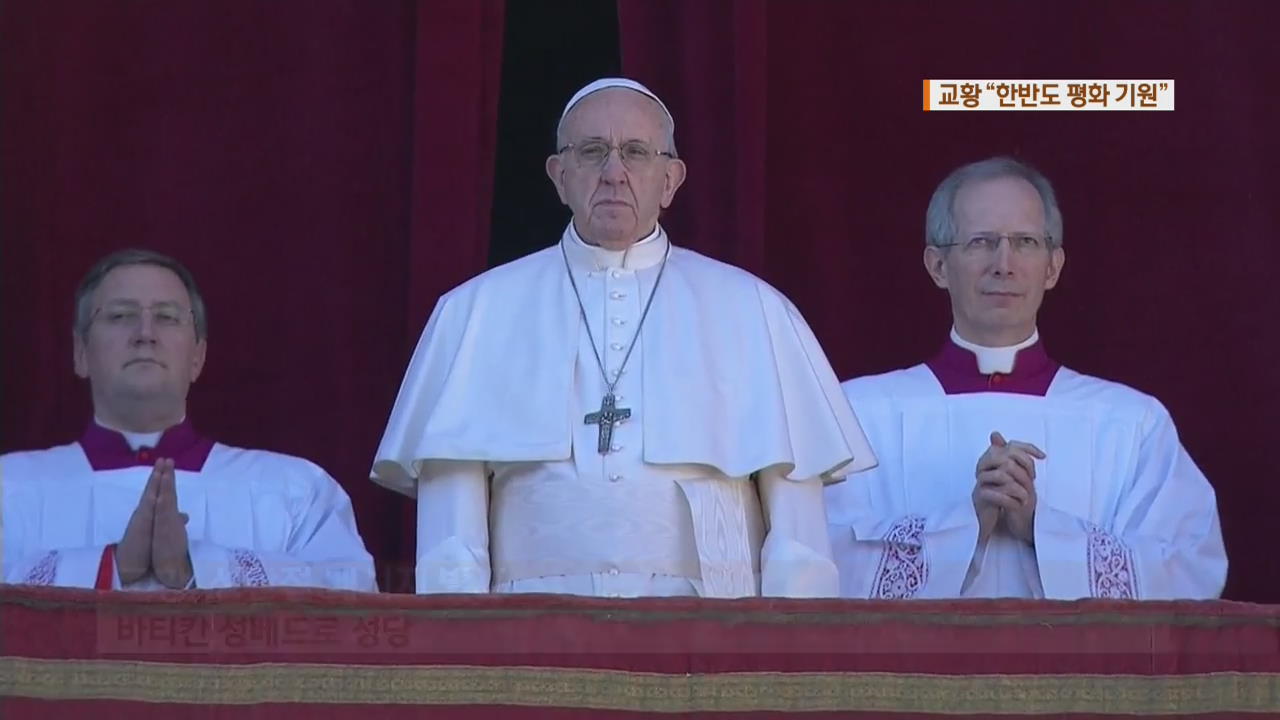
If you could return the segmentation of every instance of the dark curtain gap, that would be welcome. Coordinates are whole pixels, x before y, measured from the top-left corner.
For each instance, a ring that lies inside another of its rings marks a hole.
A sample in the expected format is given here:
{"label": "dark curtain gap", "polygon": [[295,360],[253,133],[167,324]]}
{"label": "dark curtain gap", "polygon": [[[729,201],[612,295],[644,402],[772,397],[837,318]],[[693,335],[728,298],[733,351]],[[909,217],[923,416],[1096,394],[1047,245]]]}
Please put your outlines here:
{"label": "dark curtain gap", "polygon": [[499,109],[497,151],[489,258],[491,268],[547,246],[558,240],[570,213],[560,202],[544,170],[545,159],[553,149],[555,127],[564,104],[577,89],[596,78],[620,74],[620,56],[617,7],[614,0],[573,0],[556,3],[554,13],[543,3],[513,2],[507,6]]}

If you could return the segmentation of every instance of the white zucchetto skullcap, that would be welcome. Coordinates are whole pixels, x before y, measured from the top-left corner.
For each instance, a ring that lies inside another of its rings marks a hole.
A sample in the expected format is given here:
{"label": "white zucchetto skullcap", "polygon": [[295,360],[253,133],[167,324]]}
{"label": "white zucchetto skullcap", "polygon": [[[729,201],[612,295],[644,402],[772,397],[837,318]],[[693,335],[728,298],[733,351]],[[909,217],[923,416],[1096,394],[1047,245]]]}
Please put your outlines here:
{"label": "white zucchetto skullcap", "polygon": [[674,120],[669,110],[658,96],[642,84],[628,78],[601,78],[590,83],[582,88],[573,95],[566,105],[557,126],[557,133],[561,131],[565,119],[574,106],[587,96],[595,92],[610,88],[626,88],[640,93],[654,100],[661,109],[666,118],[673,135],[674,133]]}

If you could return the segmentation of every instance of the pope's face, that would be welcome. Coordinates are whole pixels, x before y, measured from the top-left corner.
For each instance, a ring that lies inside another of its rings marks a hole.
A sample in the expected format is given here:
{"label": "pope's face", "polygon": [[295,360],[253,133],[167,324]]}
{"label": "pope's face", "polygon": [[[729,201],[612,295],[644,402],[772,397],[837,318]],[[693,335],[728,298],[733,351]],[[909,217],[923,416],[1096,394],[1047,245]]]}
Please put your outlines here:
{"label": "pope's face", "polygon": [[[624,88],[609,88],[592,93],[575,105],[563,125],[563,141],[577,149],[592,143],[602,143],[611,147],[602,165],[596,166],[582,162],[574,148],[551,156],[546,161],[546,170],[561,199],[573,212],[575,228],[587,243],[613,249],[624,249],[651,232],[656,225],[660,210],[669,206],[686,175],[683,161],[656,153],[670,151],[663,128],[663,114],[657,103],[643,94]],[[641,143],[652,152],[648,162],[624,161],[620,148],[632,143]]]}
{"label": "pope's face", "polygon": [[152,403],[175,408],[184,407],[188,388],[201,372],[205,357],[205,341],[196,339],[189,295],[180,278],[166,267],[139,264],[116,267],[104,277],[92,297],[92,320],[83,335],[76,331],[74,339],[74,362],[77,375],[89,379],[95,404],[101,417],[114,417],[122,413],[113,409],[127,404]]}
{"label": "pope's face", "polygon": [[[957,231],[956,246],[948,248],[927,247],[924,254],[925,265],[936,284],[949,292],[956,329],[966,340],[988,346],[1006,346],[1018,343],[1031,335],[1036,326],[1036,316],[1046,290],[1055,286],[1065,259],[1063,250],[1046,242],[1037,247],[1026,238],[1045,239],[1046,227],[1044,206],[1034,186],[1021,178],[1003,177],[965,183],[955,195],[953,215]],[[972,248],[970,239],[982,235],[1002,236],[993,248]]]}

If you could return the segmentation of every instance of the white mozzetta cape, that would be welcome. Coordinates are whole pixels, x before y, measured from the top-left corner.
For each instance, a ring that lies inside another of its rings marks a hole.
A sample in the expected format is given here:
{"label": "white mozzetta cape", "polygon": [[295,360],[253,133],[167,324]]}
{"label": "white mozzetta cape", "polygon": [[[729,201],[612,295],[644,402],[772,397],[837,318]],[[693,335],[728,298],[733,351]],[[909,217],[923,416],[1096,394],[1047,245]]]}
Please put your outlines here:
{"label": "white mozzetta cape", "polygon": [[[816,338],[795,307],[778,291],[749,273],[687,249],[674,247],[642,334],[643,357],[631,361],[643,372],[643,458],[649,464],[704,464],[732,478],[776,465],[787,478],[835,480],[876,464],[869,445]],[[558,244],[486,272],[442,296],[430,318],[411,361],[373,464],[373,480],[411,496],[424,460],[476,460],[492,462],[557,461],[571,458],[571,429],[583,419],[573,411],[575,361],[584,329]]]}

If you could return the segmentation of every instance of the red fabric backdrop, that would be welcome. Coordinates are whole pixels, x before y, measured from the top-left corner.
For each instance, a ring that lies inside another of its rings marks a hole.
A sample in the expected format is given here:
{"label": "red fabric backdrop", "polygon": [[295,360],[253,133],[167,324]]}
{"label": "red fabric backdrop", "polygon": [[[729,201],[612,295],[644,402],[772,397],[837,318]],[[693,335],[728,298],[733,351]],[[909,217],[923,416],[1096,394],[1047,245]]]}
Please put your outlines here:
{"label": "red fabric backdrop", "polygon": [[[668,221],[678,241],[758,272],[787,292],[806,313],[842,377],[914,363],[936,348],[947,328],[946,300],[928,284],[919,264],[923,208],[936,181],[959,163],[996,153],[1016,153],[1039,165],[1058,185],[1066,219],[1068,261],[1062,286],[1051,294],[1041,324],[1053,354],[1076,369],[1125,381],[1160,397],[1174,414],[1188,447],[1217,487],[1232,565],[1229,597],[1280,602],[1280,563],[1272,517],[1280,508],[1271,433],[1280,426],[1277,306],[1267,275],[1277,217],[1276,55],[1270,34],[1280,10],[1271,2],[983,3],[619,0],[624,69],[661,92],[677,116],[677,136],[692,173]],[[70,372],[70,296],[81,272],[107,251],[135,244],[173,253],[191,265],[211,304],[211,364],[192,394],[193,418],[223,441],[306,455],[328,469],[350,490],[368,546],[382,561],[384,590],[412,587],[412,506],[363,479],[409,352],[438,294],[485,267],[503,16],[502,0],[346,1],[32,2],[0,3],[0,451],[66,442],[89,414],[87,392]],[[1175,113],[922,113],[919,82],[925,77],[1175,78],[1179,95]]]}
{"label": "red fabric backdrop", "polygon": [[223,441],[308,456],[334,474],[352,494],[362,533],[381,567],[383,589],[412,589],[413,505],[367,482],[367,470],[410,352],[438,294],[486,267],[502,31],[503,0],[437,0],[430,2],[191,0],[183,3],[7,2],[0,6],[0,349],[0,451],[67,442],[89,417],[88,393],[70,371],[71,296],[76,283],[96,258],[124,246],[145,246],[172,254],[191,266],[210,305],[210,354],[206,373],[193,389],[190,410],[197,426]]}
{"label": "red fabric backdrop", "polygon": [[[950,168],[994,154],[1015,154],[1039,166],[1056,184],[1064,214],[1067,258],[1063,282],[1048,298],[1040,324],[1049,349],[1058,359],[1081,371],[1122,381],[1159,397],[1172,412],[1185,444],[1217,489],[1231,565],[1228,597],[1280,602],[1280,566],[1274,517],[1280,509],[1279,467],[1272,440],[1280,425],[1279,304],[1271,283],[1277,210],[1280,110],[1274,29],[1280,22],[1280,5],[1272,2],[1076,2],[1072,3],[766,0],[618,0],[624,72],[652,86],[671,107],[690,175],[667,221],[676,241],[758,272],[791,296],[808,318],[842,378],[918,363],[944,341],[950,307],[922,270],[923,216],[930,192]],[[920,82],[926,78],[1175,79],[1175,113],[923,113]]]}

